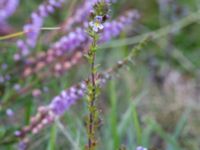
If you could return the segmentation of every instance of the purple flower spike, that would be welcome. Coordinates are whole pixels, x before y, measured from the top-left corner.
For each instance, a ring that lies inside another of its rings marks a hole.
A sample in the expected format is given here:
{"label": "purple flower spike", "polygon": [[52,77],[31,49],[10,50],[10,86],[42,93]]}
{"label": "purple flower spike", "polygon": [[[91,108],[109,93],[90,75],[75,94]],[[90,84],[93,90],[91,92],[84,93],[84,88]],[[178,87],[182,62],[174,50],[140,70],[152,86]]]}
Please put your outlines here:
{"label": "purple flower spike", "polygon": [[37,42],[38,37],[40,33],[40,31],[43,25],[44,19],[50,14],[54,13],[55,8],[61,7],[61,6],[64,1],[65,0],[50,0],[46,3],[40,4],[37,10],[31,14],[31,23],[25,25],[23,29],[24,32],[26,37],[25,41],[20,40],[18,41],[17,42],[17,46],[19,47],[20,51],[19,53],[15,54],[14,58],[15,60],[19,60],[23,57],[27,56],[30,52],[30,49],[35,47]]}
{"label": "purple flower spike", "polygon": [[100,42],[102,43],[107,41],[114,37],[118,36],[124,29],[125,28],[130,25],[134,23],[136,23],[134,22],[140,18],[139,12],[138,14],[138,11],[134,10],[132,11],[130,11],[126,13],[127,14],[118,18],[118,19],[111,22],[106,22],[104,25],[104,29],[102,33],[101,34]]}
{"label": "purple flower spike", "polygon": [[[84,25],[86,26],[81,28],[79,27],[72,31],[67,35],[62,37],[56,42],[55,42],[47,52],[46,54],[41,57],[36,58],[35,61],[29,62],[29,64],[38,64],[41,62],[45,62],[45,64],[48,64],[54,61],[57,57],[62,56],[68,53],[72,52],[77,49],[84,50],[91,44],[91,40],[89,36],[87,35],[86,30],[88,28],[89,24]],[[102,32],[100,33],[100,37],[99,44],[103,43],[110,40],[111,38],[119,36],[120,33],[128,26],[136,22],[139,18],[139,14],[137,11],[133,10],[134,11],[129,11],[124,15],[121,16],[117,19],[113,21],[102,24],[104,26]],[[18,58],[17,55],[16,58]]]}
{"label": "purple flower spike", "polygon": [[86,42],[87,44],[88,37],[84,29],[78,28],[73,32],[69,33],[69,35],[65,36],[64,36],[52,46],[53,51],[53,55],[55,56],[59,56],[63,55],[67,50],[69,52],[74,50],[76,49]]}
{"label": "purple flower spike", "polygon": [[0,22],[4,21],[6,19],[12,15],[15,11],[18,5],[19,1],[20,0],[0,0]]}
{"label": "purple flower spike", "polygon": [[[103,30],[100,37],[101,37],[100,41],[98,42],[102,43],[109,40],[114,37],[118,36],[126,26],[130,25],[139,19],[139,14],[138,12],[134,10],[135,11],[130,11],[125,15],[118,18],[120,19],[114,21],[105,23],[106,24],[101,24],[102,19],[101,16],[97,16],[94,21],[89,23],[89,26],[91,26],[95,32],[99,32],[98,31],[103,29]],[[87,29],[81,28],[77,28],[74,32],[70,32],[68,35],[63,37],[52,46],[54,57],[57,53],[57,56],[61,56],[62,55],[66,52],[72,51],[79,47],[84,43],[87,43],[87,41],[91,41],[90,40],[86,32],[84,31]]]}
{"label": "purple flower spike", "polygon": [[[61,92],[58,96],[54,97],[50,104],[46,106],[42,106],[38,108],[37,114],[33,117],[31,119],[31,124],[25,127],[20,131],[16,131],[15,133],[15,136],[20,137],[24,137],[27,133],[31,132],[34,134],[36,134],[41,130],[47,125],[53,122],[57,118],[62,116],[69,108],[86,94],[87,90],[87,85],[86,81],[84,81],[68,89]],[[100,85],[101,86],[105,85],[106,82],[109,78],[110,80],[110,75],[108,73],[104,73],[104,74],[99,75],[98,82]]]}
{"label": "purple flower spike", "polygon": [[84,82],[80,84],[82,85],[80,86],[75,86],[70,88],[70,89],[63,91],[62,91],[60,95],[55,97],[49,105],[49,109],[53,112],[55,116],[60,116],[72,105],[79,99],[81,99],[86,91],[86,83]]}
{"label": "purple flower spike", "polygon": [[[54,115],[59,117],[59,116],[63,115],[64,112],[68,110],[71,106],[72,105],[78,101],[79,99],[83,98],[83,97],[87,91],[87,86],[86,82],[81,82],[81,83],[77,85],[72,87],[67,90],[62,91],[60,95],[56,96],[48,106],[48,108]],[[102,74],[101,78],[99,78],[99,82],[100,86],[101,86],[105,85],[106,81],[111,77],[107,74]]]}

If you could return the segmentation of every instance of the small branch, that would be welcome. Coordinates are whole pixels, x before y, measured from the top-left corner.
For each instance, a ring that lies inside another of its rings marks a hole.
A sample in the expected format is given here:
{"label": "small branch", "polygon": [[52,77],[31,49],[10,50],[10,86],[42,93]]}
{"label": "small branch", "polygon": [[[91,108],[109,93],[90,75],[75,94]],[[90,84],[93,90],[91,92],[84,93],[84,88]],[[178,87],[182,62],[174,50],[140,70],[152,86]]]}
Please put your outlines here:
{"label": "small branch", "polygon": [[[25,32],[24,31],[21,31],[7,35],[3,36],[0,36],[0,42],[2,40],[6,40],[21,36],[25,34]],[[40,29],[46,31],[53,30],[58,30],[61,28],[59,27],[44,27]]]}

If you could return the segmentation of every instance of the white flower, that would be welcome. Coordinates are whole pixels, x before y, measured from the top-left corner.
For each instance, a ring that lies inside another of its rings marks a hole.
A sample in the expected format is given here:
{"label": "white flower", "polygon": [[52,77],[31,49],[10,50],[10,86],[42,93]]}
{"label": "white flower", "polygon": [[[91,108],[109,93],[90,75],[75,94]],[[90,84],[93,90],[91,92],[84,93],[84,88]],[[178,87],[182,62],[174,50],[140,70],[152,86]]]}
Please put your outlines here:
{"label": "white flower", "polygon": [[98,32],[98,31],[103,29],[104,27],[102,23],[102,16],[96,16],[94,21],[89,22],[89,26],[92,27],[93,31]]}

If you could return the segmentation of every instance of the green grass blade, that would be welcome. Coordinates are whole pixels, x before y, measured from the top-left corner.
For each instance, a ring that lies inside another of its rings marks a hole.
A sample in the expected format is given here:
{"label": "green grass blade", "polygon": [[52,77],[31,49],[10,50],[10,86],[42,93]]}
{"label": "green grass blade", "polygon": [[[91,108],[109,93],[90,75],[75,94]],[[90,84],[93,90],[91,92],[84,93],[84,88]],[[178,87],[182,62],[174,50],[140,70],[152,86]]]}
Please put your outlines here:
{"label": "green grass blade", "polygon": [[151,123],[153,124],[154,128],[154,132],[158,134],[160,137],[164,139],[170,148],[171,149],[177,150],[181,150],[181,149],[179,145],[173,136],[165,132],[160,125],[156,122],[152,120]]}
{"label": "green grass blade", "polygon": [[176,138],[177,139],[181,133],[181,132],[186,124],[187,122],[187,120],[190,110],[185,110],[187,111],[183,113],[177,124],[176,128],[174,132],[174,136],[173,134],[174,138]]}
{"label": "green grass blade", "polygon": [[47,150],[55,150],[56,148],[56,143],[57,131],[57,127],[55,123],[51,128],[51,133],[50,134],[49,141],[48,145]]}
{"label": "green grass blade", "polygon": [[26,105],[25,112],[26,110],[25,117],[25,124],[29,124],[30,119],[32,111],[33,106],[32,108],[33,104],[33,103],[30,99],[29,102],[28,100],[26,104],[25,107]]}
{"label": "green grass blade", "polygon": [[149,92],[147,91],[143,91],[142,93],[135,98],[134,102],[131,103],[130,104],[125,113],[123,114],[122,119],[119,124],[118,127],[119,134],[121,135],[123,134],[125,129],[126,129],[127,124],[131,121],[132,117],[132,111],[133,103],[136,105],[137,105],[137,104],[142,98],[143,97]]}
{"label": "green grass blade", "polygon": [[144,147],[149,147],[150,145],[151,140],[150,142],[151,138],[151,136],[153,132],[154,127],[153,124],[150,124],[146,123],[147,125],[144,129],[142,133],[143,134],[142,137],[143,137],[142,140],[142,145],[146,146]]}
{"label": "green grass blade", "polygon": [[137,111],[136,106],[133,102],[132,111],[133,117],[133,121],[136,133],[137,140],[137,144],[140,145],[142,144],[142,132],[141,127],[139,121],[139,117]]}
{"label": "green grass blade", "polygon": [[112,80],[109,87],[110,93],[111,109],[110,117],[111,127],[111,134],[113,138],[113,142],[114,148],[115,149],[119,148],[120,143],[119,134],[117,128],[117,112],[116,114],[117,110],[117,95],[115,85],[115,81]]}

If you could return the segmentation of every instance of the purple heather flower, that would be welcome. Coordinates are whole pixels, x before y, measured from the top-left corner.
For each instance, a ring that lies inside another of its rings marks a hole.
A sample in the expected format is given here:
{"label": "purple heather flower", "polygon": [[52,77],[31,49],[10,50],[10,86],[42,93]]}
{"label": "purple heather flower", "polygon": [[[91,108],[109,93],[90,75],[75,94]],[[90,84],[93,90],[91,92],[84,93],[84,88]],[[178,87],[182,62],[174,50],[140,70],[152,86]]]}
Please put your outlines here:
{"label": "purple heather flower", "polygon": [[6,114],[8,117],[12,117],[14,114],[13,110],[9,108],[6,110]]}
{"label": "purple heather flower", "polygon": [[141,146],[139,146],[135,149],[138,150],[148,150],[148,149]]}
{"label": "purple heather flower", "polygon": [[[81,82],[79,85],[75,86],[72,87],[67,90],[62,91],[61,94],[53,98],[52,102],[48,105],[49,109],[52,111],[55,116],[60,116],[72,106],[76,101],[80,99],[84,96],[87,91],[87,86],[86,82]],[[108,74],[103,74],[103,76],[99,79],[99,83],[102,87],[110,77]]]}
{"label": "purple heather flower", "polygon": [[7,74],[5,77],[5,78],[8,82],[11,78],[10,75]]}
{"label": "purple heather flower", "polygon": [[[29,64],[32,64],[41,62],[50,63],[54,60],[59,56],[62,56],[77,49],[83,50],[86,47],[91,44],[91,40],[87,33],[86,32],[86,28],[87,30],[89,24],[86,24],[85,27],[79,28],[81,27],[76,28],[75,30],[71,32],[67,35],[60,38],[60,40],[59,40],[52,45],[52,46],[42,58],[40,57],[37,59],[35,59],[40,61],[34,61]],[[123,15],[116,20],[103,24],[104,28],[100,34],[100,37],[99,44],[103,43],[109,40],[114,37],[118,36],[126,27],[134,23],[139,17],[139,15],[137,11],[130,11],[125,15]],[[99,19],[101,18],[96,18]]]}
{"label": "purple heather flower", "polygon": [[138,11],[134,10],[133,11],[129,11],[127,14],[120,17],[118,19],[111,22],[108,22],[104,23],[104,29],[103,31],[100,35],[100,42],[102,43],[107,41],[114,37],[118,36],[122,31],[123,30],[128,26],[132,24],[137,20],[138,20],[140,16],[139,15]]}
{"label": "purple heather flower", "polygon": [[10,80],[11,78],[9,74],[8,74],[4,76],[2,75],[0,75],[0,83],[3,83]]}
{"label": "purple heather flower", "polygon": [[[58,117],[62,115],[63,115],[64,112],[68,110],[71,106],[72,105],[77,102],[77,100],[81,99],[86,94],[87,90],[87,85],[85,81],[79,84],[61,92],[60,95],[57,96],[53,98],[53,99],[49,105],[42,107],[45,109],[47,108],[49,111],[50,112],[49,115],[46,116],[46,119],[49,118],[55,119],[56,115]],[[101,86],[105,85],[106,81],[111,77],[106,73],[102,75],[100,79],[99,77],[99,82],[100,86]]]}
{"label": "purple heather flower", "polygon": [[51,49],[53,50],[51,54],[52,55],[57,56],[61,56],[67,51],[69,52],[74,50],[76,49],[86,42],[87,44],[88,37],[86,33],[83,29],[79,28],[75,29],[75,31],[71,32],[66,36],[64,36],[58,41],[53,45]]}
{"label": "purple heather flower", "polygon": [[18,144],[18,150],[25,150],[27,145],[26,144],[24,141],[20,141]]}
{"label": "purple heather flower", "polygon": [[89,0],[85,0],[84,4],[83,4],[75,11],[74,15],[69,18],[67,24],[64,26],[63,27],[64,30],[67,31],[70,29],[71,29],[72,26],[77,23],[81,23],[85,21],[86,21],[87,17],[88,15],[89,17],[89,14],[92,8],[95,3],[98,0],[93,1],[95,0]]}
{"label": "purple heather flower", "polygon": [[11,16],[15,11],[18,5],[19,1],[20,0],[0,0],[0,22],[1,22]]}
{"label": "purple heather flower", "polygon": [[[17,46],[21,49],[21,53],[24,57],[25,56],[29,54],[29,50],[28,47],[23,40],[18,40],[17,42]],[[19,54],[15,54],[14,57],[14,58],[17,62],[20,58],[20,55]]]}
{"label": "purple heather flower", "polygon": [[86,83],[84,82],[83,81],[80,85],[80,87],[76,87],[76,86],[70,88],[70,89],[62,91],[60,95],[55,97],[52,101],[49,106],[49,109],[53,111],[52,112],[57,116],[60,116],[61,115],[73,104],[79,99],[83,97],[85,92],[86,92]]}
{"label": "purple heather flower", "polygon": [[17,131],[14,132],[14,135],[18,137],[19,135],[20,137],[21,132],[17,130]]}
{"label": "purple heather flower", "polygon": [[42,93],[40,89],[34,89],[32,92],[32,96],[35,97],[39,97],[41,94]]}
{"label": "purple heather flower", "polygon": [[9,66],[5,63],[1,65],[1,68],[4,70],[6,70],[8,67]]}
{"label": "purple heather flower", "polygon": [[53,13],[55,9],[56,8],[61,7],[61,4],[65,1],[63,0],[48,0],[48,2],[46,3],[41,4],[36,11],[31,14],[31,22],[28,24],[24,25],[23,30],[25,34],[26,38],[23,42],[23,40],[18,40],[17,43],[18,48],[19,46],[20,52],[14,55],[14,59],[16,60],[20,60],[21,58],[26,56],[30,53],[30,49],[35,47],[35,46],[37,42],[38,37],[40,33],[40,31],[43,25],[44,20],[48,15]]}
{"label": "purple heather flower", "polygon": [[0,83],[4,83],[5,80],[3,76],[1,74],[0,76]]}
{"label": "purple heather flower", "polygon": [[[125,27],[132,24],[133,23],[138,19],[139,19],[139,14],[136,10],[128,12],[125,16],[118,17],[120,18],[111,22],[107,22],[103,25],[100,23],[96,25],[96,22],[101,22],[101,16],[97,16],[95,19],[95,24],[94,22],[90,23],[94,30],[104,29],[100,36],[100,43],[107,41],[114,37],[118,36]],[[79,46],[80,48],[82,44],[87,43],[87,41],[90,42],[90,39],[85,31],[87,29],[82,28],[78,28],[74,30],[76,31],[71,32],[66,36],[63,37],[52,46],[53,52],[59,56],[63,55],[66,51],[72,51],[78,48]],[[87,26],[84,27],[87,28]]]}
{"label": "purple heather flower", "polygon": [[[62,115],[64,112],[70,108],[72,104],[76,103],[76,101],[82,98],[86,92],[86,82],[83,82],[77,86],[74,86],[67,90],[62,91],[61,94],[53,98],[52,102],[48,105],[49,106],[44,107],[48,109],[50,113],[46,117],[46,119],[50,118],[54,120],[56,116],[58,117]],[[114,21],[109,23],[105,23],[105,28],[101,36],[102,36],[101,41],[99,42],[104,42],[113,37],[119,35],[119,34],[125,26],[132,24],[133,22],[139,18],[139,15],[137,11],[130,11],[132,12],[128,12],[125,16],[120,17],[117,21]],[[90,41],[89,38],[83,29],[77,28],[80,29],[75,31],[77,32],[72,32],[67,36],[62,37],[59,41],[54,44],[51,50],[53,49],[53,53],[55,53],[56,52],[59,56],[63,54],[66,50],[73,50],[78,46],[80,46],[80,41],[84,41],[86,40]],[[99,84],[102,86],[105,84],[107,79],[109,79],[109,74],[108,76],[107,74],[102,76],[99,80]],[[108,34],[110,35],[108,37],[107,33]]]}
{"label": "purple heather flower", "polygon": [[[33,117],[31,119],[31,124],[20,131],[15,131],[15,136],[19,137],[26,133],[31,132],[34,134],[38,133],[38,132],[48,124],[54,121],[57,117],[61,117],[70,107],[85,95],[87,91],[87,83],[84,81],[79,84],[61,92],[60,95],[57,96],[53,98],[49,105],[39,107],[38,110],[37,114]],[[98,79],[98,82],[100,86],[103,86],[110,77],[109,74],[105,73],[100,75]]]}
{"label": "purple heather flower", "polygon": [[20,84],[15,84],[13,87],[15,91],[19,91],[21,88]]}

